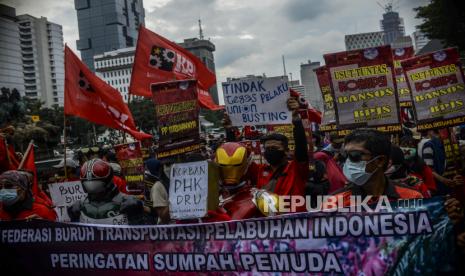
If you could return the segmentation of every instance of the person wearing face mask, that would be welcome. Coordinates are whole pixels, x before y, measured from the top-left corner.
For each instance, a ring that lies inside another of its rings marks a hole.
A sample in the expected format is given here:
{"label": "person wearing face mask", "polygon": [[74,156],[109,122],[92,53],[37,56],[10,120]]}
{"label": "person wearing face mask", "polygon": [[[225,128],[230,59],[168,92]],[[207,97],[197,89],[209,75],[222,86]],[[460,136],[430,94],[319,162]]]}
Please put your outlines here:
{"label": "person wearing face mask", "polygon": [[152,206],[158,218],[157,224],[166,224],[170,222],[169,205],[169,190],[170,180],[169,180],[172,163],[171,161],[167,161],[161,162],[152,157],[145,161],[146,172],[144,177],[146,182],[150,188],[150,197],[152,202]]}
{"label": "person wearing face mask", "polygon": [[344,144],[344,151],[347,157],[346,161],[343,168],[343,172],[349,182],[347,186],[333,193],[338,197],[342,197],[345,206],[350,205],[349,196],[366,196],[370,195],[376,197],[383,195],[388,197],[389,200],[420,198],[424,198],[419,192],[401,183],[395,183],[386,176],[385,172],[388,166],[391,147],[391,143],[388,137],[381,132],[373,129],[357,129],[345,137]]}
{"label": "person wearing face mask", "polygon": [[421,178],[423,182],[428,190],[428,194],[432,195],[436,193],[437,188],[435,179],[431,167],[427,166],[421,157],[419,157],[417,150],[418,142],[411,136],[404,136],[400,141],[400,148],[403,152],[404,156],[404,162],[406,166],[409,173],[417,177]]}
{"label": "person wearing face mask", "polygon": [[57,216],[54,210],[43,202],[39,200],[34,199],[29,181],[27,175],[19,171],[11,170],[5,172],[0,175],[0,220],[11,220],[32,219],[34,218],[55,221]]}
{"label": "person wearing face mask", "polygon": [[293,160],[288,161],[288,140],[285,135],[278,133],[272,133],[265,136],[261,139],[261,144],[264,145],[264,156],[268,164],[256,164],[249,169],[249,176],[259,189],[265,189],[270,192],[279,195],[296,195],[303,196],[305,192],[305,188],[309,173],[308,164],[308,159],[307,142],[303,125],[298,111],[299,107],[299,103],[295,97],[290,97],[287,102],[288,108],[292,111],[293,133],[295,143],[295,147]]}
{"label": "person wearing face mask", "polygon": [[87,195],[85,199],[76,202],[68,208],[68,214],[72,222],[82,222],[98,224],[142,224],[144,220],[144,214],[143,201],[137,199],[133,196],[121,193],[112,181],[113,177],[113,172],[111,166],[106,162],[97,158],[85,162],[81,168],[80,173],[80,177],[83,188]]}
{"label": "person wearing face mask", "polygon": [[[279,195],[298,195],[303,196],[305,192],[305,187],[309,172],[308,165],[308,159],[307,142],[303,125],[298,111],[300,107],[300,105],[296,97],[290,97],[287,102],[288,109],[292,111],[293,133],[295,143],[295,147],[293,160],[288,161],[288,141],[287,137],[279,133],[272,133],[262,137],[261,142],[265,149],[264,156],[268,164],[259,164],[251,162],[246,174],[246,178],[255,186],[260,189],[265,189],[272,193]],[[223,123],[229,142],[237,142],[236,137],[230,133],[235,132],[230,120],[225,112]]]}

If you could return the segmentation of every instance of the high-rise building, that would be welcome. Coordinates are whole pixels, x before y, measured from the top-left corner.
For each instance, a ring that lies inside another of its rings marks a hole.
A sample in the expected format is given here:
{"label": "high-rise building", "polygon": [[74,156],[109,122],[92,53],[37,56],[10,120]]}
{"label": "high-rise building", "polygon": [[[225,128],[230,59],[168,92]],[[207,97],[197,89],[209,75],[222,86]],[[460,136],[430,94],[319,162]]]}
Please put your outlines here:
{"label": "high-rise building", "polygon": [[383,18],[380,23],[381,23],[381,28],[385,34],[384,38],[385,40],[385,44],[391,44],[399,37],[405,36],[404,20],[399,15],[399,13],[393,10],[393,3],[391,2],[384,6],[385,13],[383,14]]}
{"label": "high-rise building", "polygon": [[[179,45],[187,50],[193,54],[203,62],[209,70],[216,74],[215,67],[214,57],[213,53],[215,50],[215,46],[210,40],[206,40],[202,37],[201,39],[197,38],[192,38],[186,39],[181,43],[177,43]],[[218,95],[217,86],[215,83],[209,90],[210,95],[216,104],[218,104]]]}
{"label": "high-rise building", "polygon": [[290,88],[301,94],[301,95],[305,97],[305,87],[302,85],[301,85],[299,80],[292,80],[288,82]]}
{"label": "high-rise building", "polygon": [[23,65],[22,58],[20,40],[19,27],[17,23],[16,12],[14,8],[0,4],[0,83],[0,88],[6,87],[11,90],[16,89],[23,97],[25,88],[24,83]]}
{"label": "high-rise building", "polygon": [[77,14],[79,33],[79,40],[76,42],[77,48],[81,53],[81,58],[90,69],[94,71],[94,56],[109,51],[136,46],[138,33],[138,27],[145,24],[145,14],[142,0],[103,0],[99,1],[93,0],[75,0],[75,7]]}
{"label": "high-rise building", "polygon": [[413,33],[413,35],[415,47],[416,52],[420,51],[423,47],[427,45],[430,40],[428,38],[425,34],[418,30]]}
{"label": "high-rise building", "polygon": [[305,88],[305,97],[310,104],[315,108],[319,110],[323,110],[323,101],[316,74],[313,70],[321,66],[319,62],[311,62],[309,59],[308,63],[302,63],[300,71],[302,84]]}
{"label": "high-rise building", "polygon": [[352,50],[368,48],[374,47],[381,46],[385,44],[384,36],[384,32],[371,32],[367,33],[364,33],[345,35],[345,40],[346,50]]}
{"label": "high-rise building", "polygon": [[121,93],[124,101],[128,102],[129,97],[128,96],[130,82],[131,78],[132,68],[135,52],[135,47],[131,47],[105,52],[102,54],[94,56],[94,65],[97,76],[98,76]]}
{"label": "high-rise building", "polygon": [[56,104],[63,106],[64,102],[64,51],[62,26],[48,21],[46,17],[37,18],[26,14],[17,16],[19,28],[20,41],[25,88],[25,96],[39,100],[45,103],[45,106],[50,107]]}

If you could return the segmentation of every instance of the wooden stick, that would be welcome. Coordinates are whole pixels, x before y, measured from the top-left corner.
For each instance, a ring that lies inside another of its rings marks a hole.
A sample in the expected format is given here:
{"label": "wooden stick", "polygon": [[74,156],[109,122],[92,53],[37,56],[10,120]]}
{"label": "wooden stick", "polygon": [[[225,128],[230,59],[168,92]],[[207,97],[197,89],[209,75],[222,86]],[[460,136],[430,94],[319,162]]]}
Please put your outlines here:
{"label": "wooden stick", "polygon": [[67,157],[66,150],[66,115],[64,112],[64,130],[63,135],[64,139],[63,144],[64,142],[64,168],[63,166],[64,172],[64,176],[66,180],[67,178],[66,161],[66,155]]}

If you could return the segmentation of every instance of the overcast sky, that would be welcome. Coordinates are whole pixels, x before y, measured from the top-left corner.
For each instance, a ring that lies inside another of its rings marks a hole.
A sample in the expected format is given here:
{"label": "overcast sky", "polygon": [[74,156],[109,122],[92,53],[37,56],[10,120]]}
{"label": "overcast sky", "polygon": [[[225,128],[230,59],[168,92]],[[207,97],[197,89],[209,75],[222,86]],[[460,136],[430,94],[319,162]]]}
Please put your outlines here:
{"label": "overcast sky", "polygon": [[[252,74],[260,74],[264,73],[268,76],[283,75],[282,55],[285,56],[287,73],[291,72],[294,79],[300,79],[300,64],[309,60],[322,62],[322,54],[345,50],[344,35],[364,32],[379,31],[383,10],[377,3],[386,4],[387,0],[216,0],[143,0],[146,13],[145,22],[148,28],[171,40],[180,42],[185,38],[198,37],[198,18],[201,18],[205,37],[209,38],[216,46],[215,58],[217,79],[219,83],[229,77],[236,77]],[[75,50],[78,37],[77,19],[73,0],[0,0],[0,2],[15,7],[18,14],[27,13],[37,17],[46,16],[51,22],[62,24],[65,42]],[[427,4],[429,0],[397,0],[397,10],[404,21],[407,35],[411,35],[419,21],[415,17],[413,8]]]}

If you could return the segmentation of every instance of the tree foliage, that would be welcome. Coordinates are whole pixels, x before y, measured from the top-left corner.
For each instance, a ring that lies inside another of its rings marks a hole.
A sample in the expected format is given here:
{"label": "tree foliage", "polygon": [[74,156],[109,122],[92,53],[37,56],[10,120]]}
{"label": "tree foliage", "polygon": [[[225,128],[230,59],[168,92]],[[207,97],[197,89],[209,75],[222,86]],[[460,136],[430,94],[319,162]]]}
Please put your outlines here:
{"label": "tree foliage", "polygon": [[151,99],[137,98],[129,102],[129,107],[134,119],[136,126],[147,133],[155,134],[157,126],[155,112],[155,107],[153,102]]}
{"label": "tree foliage", "polygon": [[430,4],[426,6],[416,8],[415,10],[417,13],[416,18],[422,19],[423,23],[418,26],[421,31],[426,34],[428,38],[441,40],[446,46],[457,46],[463,54],[465,50],[465,6],[463,0],[431,0]]}

